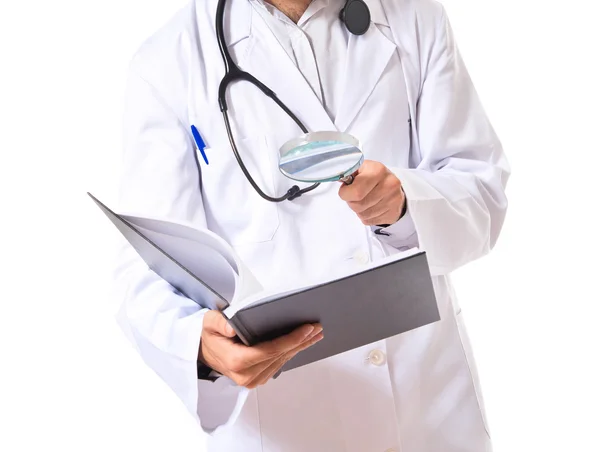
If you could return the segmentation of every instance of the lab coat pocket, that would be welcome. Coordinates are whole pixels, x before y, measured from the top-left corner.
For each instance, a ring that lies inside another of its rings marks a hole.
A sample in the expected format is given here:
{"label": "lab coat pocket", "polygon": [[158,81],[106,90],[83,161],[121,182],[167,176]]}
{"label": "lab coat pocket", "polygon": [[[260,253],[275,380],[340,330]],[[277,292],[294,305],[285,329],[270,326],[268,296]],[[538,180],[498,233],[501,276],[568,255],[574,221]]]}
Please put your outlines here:
{"label": "lab coat pocket", "polygon": [[461,310],[455,315],[459,334],[468,367],[476,396],[482,421],[486,434],[490,437],[489,425],[488,424],[479,376],[470,340],[463,317],[462,310]]}
{"label": "lab coat pocket", "polygon": [[[232,245],[258,243],[272,240],[279,226],[278,205],[263,199],[254,189],[242,171],[228,142],[204,149],[208,162],[207,166],[200,157],[202,191],[208,226],[214,231],[223,237]],[[274,170],[276,163],[268,144],[266,136],[259,136],[243,139],[235,139],[240,156],[250,175],[266,195],[272,195],[274,190]]]}

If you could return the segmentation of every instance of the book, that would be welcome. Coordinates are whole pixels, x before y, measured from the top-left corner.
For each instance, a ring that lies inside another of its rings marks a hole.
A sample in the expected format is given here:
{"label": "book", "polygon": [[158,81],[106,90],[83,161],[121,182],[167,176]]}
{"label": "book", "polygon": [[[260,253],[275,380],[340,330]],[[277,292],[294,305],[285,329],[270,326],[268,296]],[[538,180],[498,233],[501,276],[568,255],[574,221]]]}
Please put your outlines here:
{"label": "book", "polygon": [[326,279],[302,282],[295,288],[282,291],[264,289],[249,269],[225,240],[210,230],[168,220],[115,213],[92,195],[88,194],[154,273],[166,281],[177,291],[195,302],[201,307],[222,312],[235,331],[240,341],[249,346],[278,337],[306,323],[322,323],[326,338],[296,356],[281,369],[286,371],[437,322],[440,316],[425,252],[415,249],[391,255],[350,273],[330,274]]}

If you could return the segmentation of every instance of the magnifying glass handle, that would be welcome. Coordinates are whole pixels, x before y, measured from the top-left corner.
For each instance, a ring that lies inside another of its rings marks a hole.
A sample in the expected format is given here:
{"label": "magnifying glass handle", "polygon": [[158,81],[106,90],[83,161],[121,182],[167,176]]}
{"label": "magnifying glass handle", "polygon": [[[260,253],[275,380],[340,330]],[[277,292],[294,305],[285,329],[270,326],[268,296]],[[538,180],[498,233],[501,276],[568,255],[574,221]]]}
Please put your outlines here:
{"label": "magnifying glass handle", "polygon": [[340,181],[344,183],[346,185],[350,185],[353,183],[354,179],[354,175],[350,175],[340,179]]}

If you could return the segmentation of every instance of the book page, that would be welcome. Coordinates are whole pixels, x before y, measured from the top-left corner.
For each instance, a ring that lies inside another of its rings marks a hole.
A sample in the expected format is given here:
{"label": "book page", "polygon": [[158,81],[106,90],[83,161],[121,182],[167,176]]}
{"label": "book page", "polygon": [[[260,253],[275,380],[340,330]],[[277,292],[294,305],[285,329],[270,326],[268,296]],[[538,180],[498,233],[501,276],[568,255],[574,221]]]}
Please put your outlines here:
{"label": "book page", "polygon": [[237,300],[229,307],[223,311],[224,314],[227,318],[232,319],[236,313],[250,306],[258,305],[303,291],[315,286],[315,284],[310,284],[285,291],[279,291],[275,289],[266,291],[261,289],[255,291],[245,298]]}
{"label": "book page", "polygon": [[[122,217],[158,246],[164,250],[174,259],[185,267],[214,291],[230,303],[233,301],[239,282],[240,263],[230,246],[222,239],[211,231],[198,229],[188,225],[169,222],[161,220],[122,215]],[[244,281],[249,280],[251,285],[251,277],[243,276]]]}
{"label": "book page", "polygon": [[238,264],[240,271],[236,292],[231,304],[233,306],[246,306],[246,300],[250,299],[264,290],[262,286],[252,273],[241,260],[238,260]]}

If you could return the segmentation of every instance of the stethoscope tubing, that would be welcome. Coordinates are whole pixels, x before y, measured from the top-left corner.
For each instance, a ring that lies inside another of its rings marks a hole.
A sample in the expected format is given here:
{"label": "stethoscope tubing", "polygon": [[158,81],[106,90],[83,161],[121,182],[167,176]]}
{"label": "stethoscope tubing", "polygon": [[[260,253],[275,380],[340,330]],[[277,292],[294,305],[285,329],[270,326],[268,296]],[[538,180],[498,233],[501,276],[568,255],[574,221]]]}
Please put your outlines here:
{"label": "stethoscope tubing", "polygon": [[225,68],[225,74],[219,86],[218,99],[219,106],[223,116],[226,129],[231,146],[237,161],[245,176],[257,193],[264,199],[268,201],[277,203],[298,198],[303,194],[313,190],[318,187],[321,183],[316,183],[308,187],[301,189],[296,185],[290,188],[286,194],[280,197],[273,197],[265,194],[254,180],[248,171],[239,153],[234,139],[228,114],[228,107],[226,97],[227,89],[232,82],[241,80],[248,82],[260,89],[262,93],[274,101],[298,126],[305,135],[309,131],[300,120],[277,96],[273,91],[249,73],[241,70],[235,63],[230,54],[225,40],[224,29],[224,13],[226,4],[226,0],[219,0],[217,7],[216,18],[216,34],[218,44]]}

